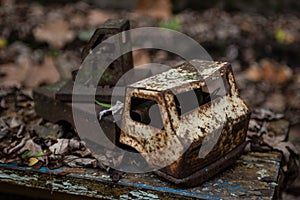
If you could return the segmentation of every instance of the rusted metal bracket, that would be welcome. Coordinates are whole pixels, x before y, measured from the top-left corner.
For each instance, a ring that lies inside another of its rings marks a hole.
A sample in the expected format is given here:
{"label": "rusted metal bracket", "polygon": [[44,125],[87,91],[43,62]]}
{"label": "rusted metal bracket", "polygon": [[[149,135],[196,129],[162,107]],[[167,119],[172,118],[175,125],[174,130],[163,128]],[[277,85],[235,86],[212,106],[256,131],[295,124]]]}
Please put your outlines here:
{"label": "rusted metal bracket", "polygon": [[[96,30],[86,46],[85,47],[82,52],[82,60],[84,60],[89,54],[93,52],[98,45],[102,45],[97,50],[101,49],[101,56],[109,58],[113,56],[115,50],[127,49],[131,49],[131,42],[129,32],[125,32],[130,28],[129,20],[121,19],[117,19],[113,20],[108,20]],[[109,102],[114,88],[116,91],[125,91],[124,87],[115,88],[114,87],[120,78],[128,71],[133,68],[132,53],[131,51],[121,56],[112,63],[108,67],[104,72],[100,80],[93,80],[97,78],[94,74],[97,74],[98,70],[104,70],[100,68],[95,68],[91,69],[91,73],[87,75],[92,77],[86,77],[86,80],[90,79],[92,83],[93,82],[98,82],[98,85],[96,95],[96,99],[105,102]],[[71,102],[72,100],[73,87],[74,83],[78,70],[74,70],[72,74],[72,80],[70,80],[56,92],[55,97],[58,101],[59,100],[66,102]],[[117,41],[111,42],[110,43],[106,41],[108,38],[118,34]],[[85,96],[80,94],[80,98],[75,98],[79,101],[85,102]],[[87,87],[86,83],[82,83],[82,88]]]}
{"label": "rusted metal bracket", "polygon": [[[70,124],[74,127],[74,124],[72,112],[72,100],[74,80],[75,80],[78,70],[74,70],[72,74],[73,76],[72,80],[64,81],[51,85],[41,87],[34,90],[35,108],[36,113],[44,118],[55,123],[64,121]],[[107,47],[114,48],[131,48],[130,35],[124,32],[130,29],[130,25],[129,20],[121,19],[108,20],[96,30],[86,46],[82,52],[82,61],[100,44],[113,35],[120,34],[117,41],[114,43],[105,43],[103,48]],[[110,103],[113,90],[114,90],[115,94],[124,93],[125,89],[125,86],[114,87],[120,77],[133,67],[132,54],[133,53],[129,52],[120,57],[112,63],[104,73],[104,77],[108,74],[114,74],[110,79],[100,80],[95,96],[96,100],[104,102]],[[105,133],[107,133],[107,137],[114,143],[116,143],[116,134],[117,136],[115,125],[112,116],[107,116],[101,120],[100,124]],[[88,105],[86,102],[89,97],[84,94],[78,94],[76,99],[83,107],[88,106],[95,106],[98,113],[107,108],[97,105]],[[88,113],[79,106],[78,108],[82,114],[82,119],[89,119],[93,113]],[[141,70],[138,73],[138,77],[143,78],[144,75],[149,75],[149,71]],[[102,52],[101,56],[111,56],[112,52],[108,50]],[[100,122],[96,121],[88,121],[86,125]],[[87,87],[84,83],[80,87]],[[96,71],[98,69],[92,69]],[[89,75],[93,76],[93,73]]]}

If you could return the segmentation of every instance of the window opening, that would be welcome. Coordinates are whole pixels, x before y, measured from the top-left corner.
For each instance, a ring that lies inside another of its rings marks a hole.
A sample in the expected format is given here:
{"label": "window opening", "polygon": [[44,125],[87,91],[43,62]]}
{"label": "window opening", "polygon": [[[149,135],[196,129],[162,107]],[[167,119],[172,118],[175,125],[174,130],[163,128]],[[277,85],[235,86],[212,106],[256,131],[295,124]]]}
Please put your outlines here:
{"label": "window opening", "polygon": [[131,100],[130,116],[132,120],[142,123],[142,124],[149,125],[158,129],[159,129],[163,130],[164,128],[162,119],[161,114],[159,109],[159,105],[156,101],[145,99],[134,97]]}

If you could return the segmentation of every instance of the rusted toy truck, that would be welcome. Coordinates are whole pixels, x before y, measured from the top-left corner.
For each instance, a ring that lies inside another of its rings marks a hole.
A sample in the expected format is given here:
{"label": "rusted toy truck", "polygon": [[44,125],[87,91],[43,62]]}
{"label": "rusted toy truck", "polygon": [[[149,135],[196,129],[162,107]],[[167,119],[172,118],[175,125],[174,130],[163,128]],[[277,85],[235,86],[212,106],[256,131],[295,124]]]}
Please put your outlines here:
{"label": "rusted toy truck", "polygon": [[230,63],[224,63],[198,60],[194,60],[177,67],[128,86],[126,90],[125,105],[123,110],[120,142],[132,147],[143,155],[150,165],[163,167],[155,173],[166,179],[177,184],[192,186],[201,183],[230,165],[240,156],[244,148],[249,119],[249,110],[239,95],[235,83]]}
{"label": "rusted toy truck", "polygon": [[[121,124],[121,131],[117,128],[112,116],[106,116],[101,120],[100,125],[111,142],[122,147],[122,143],[133,148],[141,154],[150,166],[156,166],[156,174],[174,183],[186,186],[193,186],[203,182],[232,164],[243,152],[250,113],[247,107],[239,96],[230,64],[217,62],[198,60],[192,60],[166,71],[118,89],[126,89]],[[47,120],[55,122],[66,121],[75,127],[72,111],[73,80],[39,88],[34,91],[35,105],[36,112]],[[115,33],[129,29],[129,22],[125,20],[109,21],[103,27],[96,30],[94,35],[83,52],[83,57],[105,38],[107,34]],[[86,108],[90,107],[94,111],[95,105],[86,102],[83,94],[76,103],[81,113],[82,124],[89,131],[91,126],[99,122],[87,119],[93,119],[94,113],[88,113]],[[105,81],[98,84],[95,99],[109,103],[114,86],[110,88],[117,80],[110,82]],[[109,73],[113,73],[113,69],[118,71],[118,76],[132,68],[132,59],[125,59],[121,57]],[[100,112],[107,108],[96,105],[96,111]],[[141,70],[139,74],[146,74]],[[125,56],[131,57],[131,53]]]}

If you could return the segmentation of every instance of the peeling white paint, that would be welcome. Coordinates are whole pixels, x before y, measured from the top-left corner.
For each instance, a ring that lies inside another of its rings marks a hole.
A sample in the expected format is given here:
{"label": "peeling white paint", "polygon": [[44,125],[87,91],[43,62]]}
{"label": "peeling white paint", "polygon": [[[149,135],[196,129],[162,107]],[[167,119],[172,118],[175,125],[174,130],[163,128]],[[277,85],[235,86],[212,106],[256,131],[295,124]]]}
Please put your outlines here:
{"label": "peeling white paint", "polygon": [[35,176],[29,176],[31,177],[24,175],[25,176],[20,176],[16,174],[5,174],[7,173],[0,172],[0,179],[7,179],[16,181],[20,182],[33,180],[37,181],[39,179]]}

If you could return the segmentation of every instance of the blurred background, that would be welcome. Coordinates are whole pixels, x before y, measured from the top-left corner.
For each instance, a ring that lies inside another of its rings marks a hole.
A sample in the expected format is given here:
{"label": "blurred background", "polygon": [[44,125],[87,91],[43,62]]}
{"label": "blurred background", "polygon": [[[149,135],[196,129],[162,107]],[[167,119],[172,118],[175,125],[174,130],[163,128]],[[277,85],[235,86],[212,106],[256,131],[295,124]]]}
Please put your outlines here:
{"label": "blurred background", "polygon": [[[251,109],[258,108],[268,108],[278,113],[282,113],[291,124],[289,140],[299,148],[300,142],[300,1],[296,0],[213,0],[209,1],[183,0],[91,0],[80,1],[60,0],[47,1],[43,0],[0,0],[0,92],[1,98],[6,95],[11,88],[21,88],[28,91],[41,85],[53,83],[63,79],[71,78],[71,71],[79,67],[81,62],[80,52],[88,41],[96,28],[102,23],[111,18],[125,18],[130,19],[132,28],[149,26],[169,28],[186,34],[199,42],[215,60],[231,62],[241,94]],[[162,50],[141,50],[133,53],[135,66],[155,62],[173,65],[181,59]],[[300,177],[292,184],[283,195],[283,199],[296,199],[300,197]],[[8,112],[6,107],[1,100],[1,115]]]}

